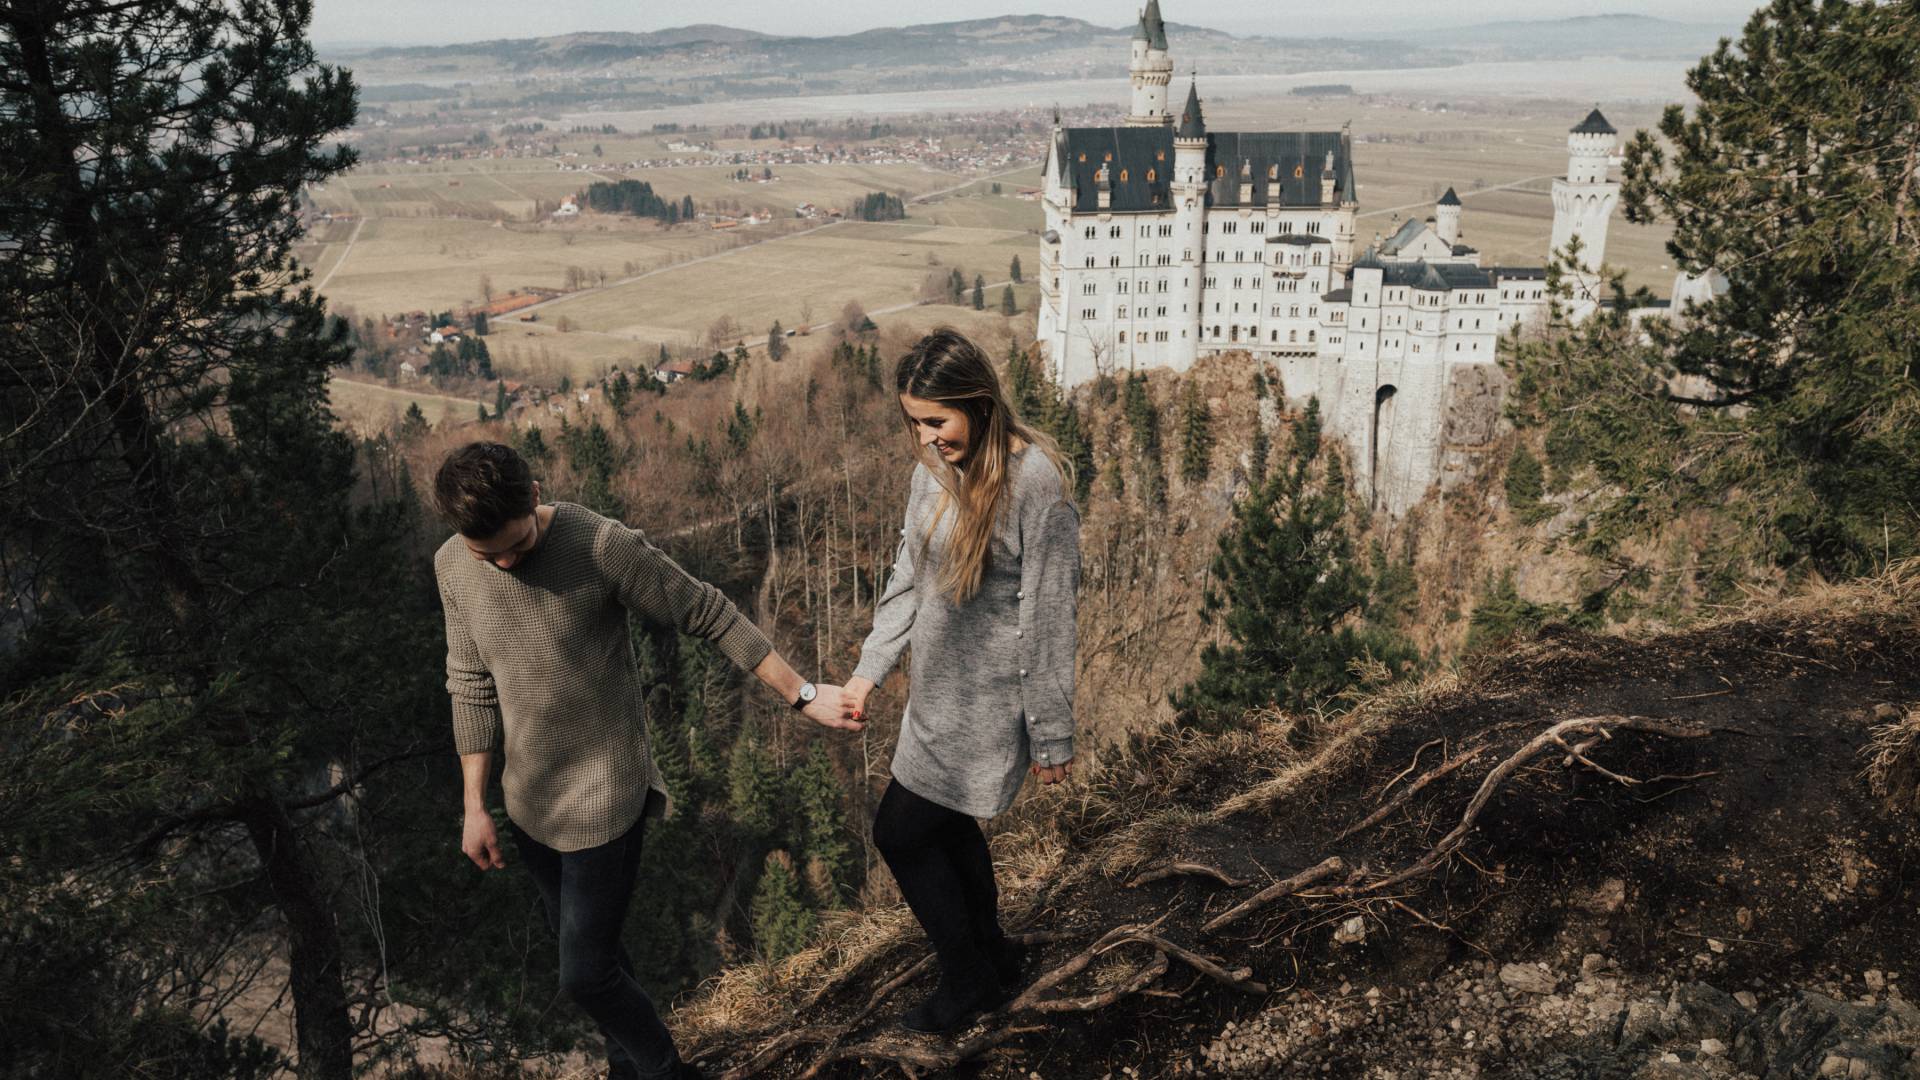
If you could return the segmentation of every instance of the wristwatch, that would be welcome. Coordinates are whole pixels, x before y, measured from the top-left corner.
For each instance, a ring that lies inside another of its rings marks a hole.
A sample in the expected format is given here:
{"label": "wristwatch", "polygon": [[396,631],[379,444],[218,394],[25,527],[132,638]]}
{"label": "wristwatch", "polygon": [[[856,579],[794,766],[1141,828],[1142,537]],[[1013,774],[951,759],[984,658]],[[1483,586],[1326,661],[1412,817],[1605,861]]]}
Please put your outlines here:
{"label": "wristwatch", "polygon": [[797,697],[792,703],[792,707],[797,710],[801,710],[814,701],[817,695],[817,689],[814,683],[805,682],[800,689]]}

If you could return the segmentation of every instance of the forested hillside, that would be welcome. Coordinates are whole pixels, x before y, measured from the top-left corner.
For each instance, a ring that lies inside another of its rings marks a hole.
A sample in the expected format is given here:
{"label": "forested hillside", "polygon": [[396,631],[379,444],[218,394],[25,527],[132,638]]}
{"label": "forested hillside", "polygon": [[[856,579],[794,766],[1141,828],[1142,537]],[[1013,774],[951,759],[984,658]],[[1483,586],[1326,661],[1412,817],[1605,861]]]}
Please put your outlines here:
{"label": "forested hillside", "polygon": [[149,1],[0,10],[0,125],[19,173],[0,209],[3,613],[0,622],[0,1072],[39,1076],[342,1078],[376,1068],[512,1075],[590,1044],[585,1020],[558,997],[552,945],[524,874],[482,875],[458,854],[460,796],[429,553],[446,537],[419,495],[445,451],[475,437],[513,442],[550,495],[626,519],[745,609],[799,668],[827,682],[849,675],[895,548],[910,463],[890,366],[930,324],[951,320],[991,349],[1017,406],[1073,459],[1083,524],[1077,780],[1027,799],[992,827],[1011,905],[1049,974],[957,1044],[906,1044],[877,1032],[925,966],[867,832],[907,685],[896,675],[857,737],[813,728],[698,641],[636,623],[651,738],[680,812],[650,831],[628,938],[640,974],[705,1061],[743,1076],[941,1068],[965,1059],[1057,1077],[1261,1071],[1306,1062],[1326,1074],[1628,1075],[1672,1053],[1692,1074],[1896,1075],[1913,1064],[1896,945],[1911,938],[1915,747],[1912,559],[1920,532],[1920,393],[1911,364],[1919,288],[1920,29],[1909,6],[1776,2],[1691,78],[1699,99],[1629,145],[1625,206],[1675,223],[1674,255],[1689,271],[1723,270],[1728,290],[1687,319],[1634,324],[1629,297],[1581,324],[1562,319],[1505,345],[1511,428],[1478,468],[1400,521],[1367,518],[1318,413],[1240,353],[1211,357],[1189,372],[1120,373],[1062,394],[1025,350],[1028,319],[946,304],[828,328],[651,394],[625,390],[563,417],[428,425],[423,415],[363,440],[334,424],[325,383],[356,346],[292,259],[297,191],[351,166],[352,80],[313,62],[302,3],[191,7]]}

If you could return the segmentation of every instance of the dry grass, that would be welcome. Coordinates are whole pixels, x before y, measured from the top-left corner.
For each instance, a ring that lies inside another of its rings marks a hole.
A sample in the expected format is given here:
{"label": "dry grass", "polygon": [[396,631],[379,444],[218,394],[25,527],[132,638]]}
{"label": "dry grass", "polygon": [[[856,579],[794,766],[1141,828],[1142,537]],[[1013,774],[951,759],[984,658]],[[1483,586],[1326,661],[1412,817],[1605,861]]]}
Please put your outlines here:
{"label": "dry grass", "polygon": [[1861,755],[1868,760],[1864,775],[1872,790],[1894,811],[1920,812],[1920,708],[1910,708],[1900,717],[1876,726]]}

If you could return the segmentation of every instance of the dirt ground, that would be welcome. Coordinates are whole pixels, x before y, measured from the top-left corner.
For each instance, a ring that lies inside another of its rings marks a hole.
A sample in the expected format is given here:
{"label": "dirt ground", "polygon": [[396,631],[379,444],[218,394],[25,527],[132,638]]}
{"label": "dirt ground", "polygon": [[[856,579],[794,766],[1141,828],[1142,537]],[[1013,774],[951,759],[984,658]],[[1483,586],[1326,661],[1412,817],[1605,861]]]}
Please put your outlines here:
{"label": "dirt ground", "polygon": [[[1876,728],[1920,703],[1920,590],[1911,574],[1881,588],[1637,641],[1558,630],[1459,675],[1362,705],[1341,722],[1323,725],[1272,716],[1254,733],[1144,739],[1076,802],[1033,800],[995,838],[1008,857],[1049,834],[1059,857],[1004,903],[1010,927],[1036,938],[1038,982],[1010,1008],[951,1040],[909,1038],[892,1023],[933,982],[920,933],[895,922],[790,977],[783,1007],[712,1024],[713,1008],[682,1013],[683,1043],[714,1076],[960,1075],[1083,1078],[1195,1075],[1439,1076],[1920,1076],[1920,1016],[1902,999],[1900,978],[1920,979],[1920,825],[1869,790],[1861,754]],[[1337,868],[1218,923],[1225,911],[1335,855]]]}

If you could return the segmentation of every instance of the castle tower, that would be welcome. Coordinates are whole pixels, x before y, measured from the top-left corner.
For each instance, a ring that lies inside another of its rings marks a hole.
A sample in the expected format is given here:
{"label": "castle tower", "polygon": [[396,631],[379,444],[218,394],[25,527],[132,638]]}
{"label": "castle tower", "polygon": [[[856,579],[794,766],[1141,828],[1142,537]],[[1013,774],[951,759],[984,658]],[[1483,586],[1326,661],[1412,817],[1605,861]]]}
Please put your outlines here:
{"label": "castle tower", "polygon": [[1169,88],[1172,72],[1164,24],[1157,0],[1150,0],[1141,14],[1132,42],[1129,70],[1132,89],[1131,108],[1126,123],[1130,126],[1169,126],[1173,119],[1168,108]]}
{"label": "castle tower", "polygon": [[1175,163],[1169,193],[1175,209],[1175,233],[1181,253],[1178,265],[1181,276],[1177,298],[1182,305],[1178,313],[1180,323],[1189,327],[1180,338],[1170,342],[1169,364],[1177,370],[1189,369],[1197,356],[1204,273],[1205,239],[1202,229],[1206,210],[1206,168],[1207,138],[1196,83],[1190,82],[1189,93],[1173,138]]}
{"label": "castle tower", "polygon": [[1551,193],[1555,209],[1552,237],[1552,254],[1557,255],[1574,236],[1582,241],[1581,268],[1589,274],[1597,274],[1604,258],[1608,224],[1619,195],[1619,184],[1608,180],[1608,159],[1614,148],[1617,132],[1596,107],[1581,123],[1570,130],[1568,143],[1570,157],[1567,176],[1555,180]]}
{"label": "castle tower", "polygon": [[1450,186],[1436,204],[1436,231],[1440,239],[1450,247],[1460,243],[1460,223],[1463,206],[1454,189]]}

